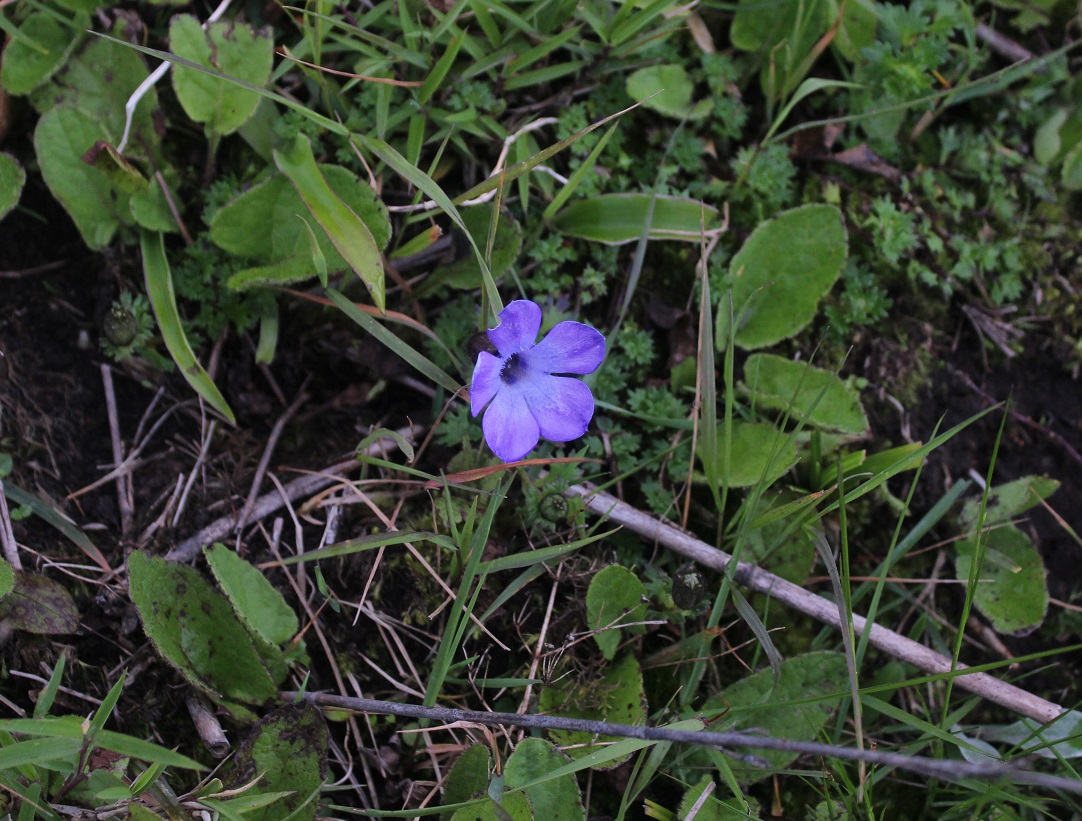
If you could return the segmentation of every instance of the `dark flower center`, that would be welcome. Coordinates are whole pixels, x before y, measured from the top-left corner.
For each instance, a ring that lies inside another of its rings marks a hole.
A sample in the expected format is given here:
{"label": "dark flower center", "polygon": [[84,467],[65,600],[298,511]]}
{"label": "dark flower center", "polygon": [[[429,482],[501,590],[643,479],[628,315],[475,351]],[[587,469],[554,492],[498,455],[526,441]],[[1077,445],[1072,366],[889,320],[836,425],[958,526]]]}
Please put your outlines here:
{"label": "dark flower center", "polygon": [[507,385],[514,385],[527,374],[527,365],[520,353],[515,353],[508,358],[503,366],[500,376],[502,382]]}

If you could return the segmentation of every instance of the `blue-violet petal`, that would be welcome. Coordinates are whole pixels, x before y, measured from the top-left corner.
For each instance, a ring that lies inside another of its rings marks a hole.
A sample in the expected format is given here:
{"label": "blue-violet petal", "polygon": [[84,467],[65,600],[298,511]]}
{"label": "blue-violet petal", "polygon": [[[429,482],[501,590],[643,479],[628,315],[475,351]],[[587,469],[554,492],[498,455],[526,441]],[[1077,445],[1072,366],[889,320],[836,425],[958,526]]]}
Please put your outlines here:
{"label": "blue-violet petal", "polygon": [[500,324],[495,328],[488,330],[488,336],[504,359],[513,354],[527,349],[533,346],[540,328],[542,316],[540,307],[536,303],[526,300],[517,300],[508,304],[499,314]]}
{"label": "blue-violet petal", "polygon": [[530,368],[550,373],[590,374],[599,367],[605,356],[605,338],[600,332],[584,324],[571,321],[565,321],[556,325],[543,340],[530,350],[527,355]]}
{"label": "blue-violet petal", "polygon": [[540,434],[539,426],[527,405],[525,397],[521,391],[505,387],[498,392],[485,413],[482,425],[486,441],[496,456],[505,462],[519,461],[537,446]]}
{"label": "blue-violet petal", "polygon": [[500,374],[504,365],[503,360],[485,351],[479,353],[473,373],[469,391],[472,411],[472,415],[476,416],[493,398],[501,386]]}
{"label": "blue-violet petal", "polygon": [[537,374],[523,390],[526,402],[539,428],[540,435],[546,439],[557,442],[566,442],[580,437],[586,433],[594,412],[594,400],[589,387],[579,380],[571,378]]}

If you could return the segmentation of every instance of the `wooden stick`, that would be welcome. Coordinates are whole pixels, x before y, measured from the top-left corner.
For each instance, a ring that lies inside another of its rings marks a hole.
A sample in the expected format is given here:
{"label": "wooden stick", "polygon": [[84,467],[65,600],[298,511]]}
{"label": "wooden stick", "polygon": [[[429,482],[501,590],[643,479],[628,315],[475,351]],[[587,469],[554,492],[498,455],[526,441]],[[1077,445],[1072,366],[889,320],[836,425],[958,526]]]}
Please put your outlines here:
{"label": "wooden stick", "polygon": [[[967,667],[920,644],[878,624],[869,625],[864,617],[854,613],[851,618],[857,636],[870,629],[869,641],[881,650],[926,672],[934,674],[959,673],[954,682],[961,687],[1020,714],[1043,723],[1051,722],[1065,712],[1064,708],[983,672],[962,673]],[[725,571],[733,561],[731,556],[682,531],[671,523],[659,520],[588,484],[569,487],[568,492],[583,498],[587,509],[625,527],[643,538],[658,543],[711,569]],[[823,623],[842,629],[849,629],[843,622],[837,604],[749,563],[739,562],[730,576],[739,584],[757,592],[763,593]]]}

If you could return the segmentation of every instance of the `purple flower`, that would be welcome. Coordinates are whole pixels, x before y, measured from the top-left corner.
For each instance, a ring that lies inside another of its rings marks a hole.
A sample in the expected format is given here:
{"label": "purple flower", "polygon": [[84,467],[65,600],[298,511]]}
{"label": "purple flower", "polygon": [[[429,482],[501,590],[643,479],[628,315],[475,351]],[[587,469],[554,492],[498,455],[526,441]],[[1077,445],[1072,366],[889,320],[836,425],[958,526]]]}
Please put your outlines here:
{"label": "purple flower", "polygon": [[591,391],[584,383],[560,374],[590,374],[599,367],[605,355],[605,339],[598,331],[579,322],[567,321],[557,324],[542,341],[536,342],[541,323],[541,309],[532,301],[518,300],[510,303],[500,314],[500,324],[486,333],[498,353],[480,352],[474,369],[470,391],[472,414],[476,416],[487,407],[483,420],[485,439],[495,454],[505,462],[521,460],[536,446],[540,437],[559,442],[569,441],[584,435],[593,415],[594,401]]}

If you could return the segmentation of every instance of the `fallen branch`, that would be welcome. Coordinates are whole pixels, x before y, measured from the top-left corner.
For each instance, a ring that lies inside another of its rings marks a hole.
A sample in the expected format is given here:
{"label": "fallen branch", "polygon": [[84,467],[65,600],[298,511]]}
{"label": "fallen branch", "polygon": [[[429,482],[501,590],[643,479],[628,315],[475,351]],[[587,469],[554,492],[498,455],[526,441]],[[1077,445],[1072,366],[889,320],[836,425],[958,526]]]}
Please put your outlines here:
{"label": "fallen branch", "polygon": [[[951,659],[878,624],[869,625],[864,617],[854,613],[852,617],[853,629],[858,636],[870,630],[869,641],[881,650],[924,671],[935,674],[956,674],[955,682],[958,686],[1027,717],[1045,723],[1052,721],[1065,712],[1064,708],[983,672],[966,672],[967,665],[953,663]],[[674,525],[657,519],[589,485],[572,486],[568,492],[583,498],[587,509],[651,541],[656,542],[703,565],[724,572],[732,562],[732,556],[684,532]],[[837,604],[751,564],[739,562],[730,574],[738,584],[771,597],[826,624],[845,630]]]}
{"label": "fallen branch", "polygon": [[928,777],[952,780],[975,778],[986,780],[1008,779],[1014,782],[1082,794],[1082,781],[1025,770],[1010,763],[999,761],[974,762],[930,758],[764,736],[741,732],[714,732],[619,724],[556,716],[463,710],[317,693],[280,692],[278,697],[291,701],[302,699],[316,706],[437,721],[446,724],[469,722],[491,726],[512,726],[588,733],[593,736],[607,735],[661,742],[672,742],[719,748],[772,750],[858,761],[915,772]]}

